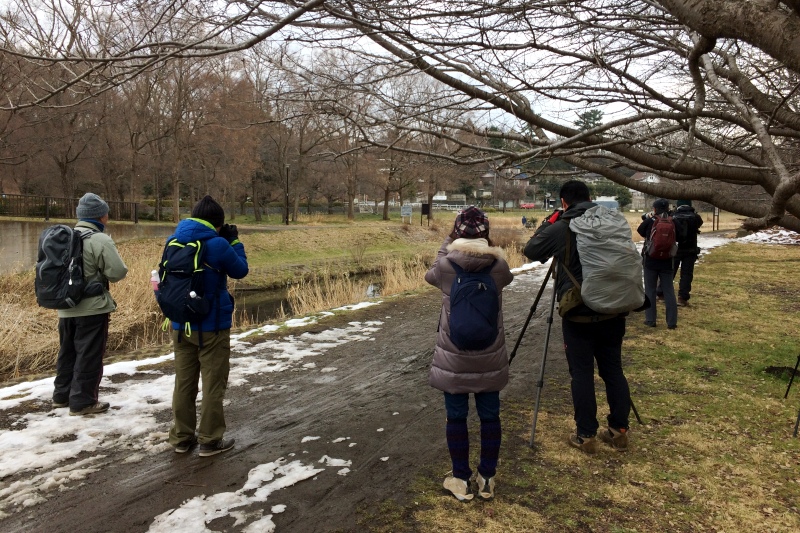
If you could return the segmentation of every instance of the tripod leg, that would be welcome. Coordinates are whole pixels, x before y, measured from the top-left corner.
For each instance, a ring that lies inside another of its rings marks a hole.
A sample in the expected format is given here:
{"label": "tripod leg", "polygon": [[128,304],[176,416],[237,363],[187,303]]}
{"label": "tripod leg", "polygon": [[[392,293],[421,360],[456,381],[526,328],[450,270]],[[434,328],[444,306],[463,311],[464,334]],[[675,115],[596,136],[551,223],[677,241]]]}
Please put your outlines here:
{"label": "tripod leg", "polygon": [[638,423],[641,425],[645,425],[640,416],[633,402],[632,397],[630,400],[630,404],[631,408],[633,411]]}
{"label": "tripod leg", "polygon": [[796,438],[798,435],[798,426],[800,426],[800,412],[798,412],[798,415],[794,429],[794,434],[792,435]]}
{"label": "tripod leg", "polygon": [[555,262],[553,260],[547,272],[543,282],[534,301],[515,345],[509,356],[509,366],[516,356],[517,350],[526,331],[531,319],[534,314],[547,283],[553,271]]}
{"label": "tripod leg", "polygon": [[788,385],[787,388],[784,398],[785,399],[788,397],[789,391],[792,385],[793,381],[798,369],[798,367],[800,364],[800,355],[798,355],[798,358]]}
{"label": "tripod leg", "polygon": [[539,377],[537,383],[537,391],[530,440],[530,447],[534,446],[535,433],[537,424],[541,393],[544,383],[544,378],[545,366],[549,343],[553,320],[555,302],[556,298],[556,279],[554,275],[553,284],[553,288],[550,306],[550,312],[548,318],[548,325],[545,337],[543,353],[540,369]]}

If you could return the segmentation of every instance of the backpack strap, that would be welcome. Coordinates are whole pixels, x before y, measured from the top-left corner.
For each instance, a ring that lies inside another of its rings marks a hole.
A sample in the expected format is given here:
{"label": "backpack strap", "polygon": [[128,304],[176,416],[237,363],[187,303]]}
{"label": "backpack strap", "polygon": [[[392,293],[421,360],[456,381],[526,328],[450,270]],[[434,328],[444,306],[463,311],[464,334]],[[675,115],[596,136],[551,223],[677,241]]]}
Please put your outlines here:
{"label": "backpack strap", "polygon": [[569,269],[571,252],[571,244],[572,232],[567,223],[566,240],[565,254],[564,265],[564,269],[566,273],[569,278],[578,289],[581,289],[581,285]]}

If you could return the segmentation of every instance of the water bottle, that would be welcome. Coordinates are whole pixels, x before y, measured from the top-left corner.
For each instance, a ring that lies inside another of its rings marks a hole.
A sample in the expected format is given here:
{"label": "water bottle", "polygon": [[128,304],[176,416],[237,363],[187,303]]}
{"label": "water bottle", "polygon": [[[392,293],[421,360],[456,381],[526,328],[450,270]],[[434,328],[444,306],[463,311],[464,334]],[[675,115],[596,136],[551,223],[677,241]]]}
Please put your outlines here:
{"label": "water bottle", "polygon": [[158,270],[152,270],[150,279],[151,287],[154,292],[158,292],[159,278],[158,274]]}

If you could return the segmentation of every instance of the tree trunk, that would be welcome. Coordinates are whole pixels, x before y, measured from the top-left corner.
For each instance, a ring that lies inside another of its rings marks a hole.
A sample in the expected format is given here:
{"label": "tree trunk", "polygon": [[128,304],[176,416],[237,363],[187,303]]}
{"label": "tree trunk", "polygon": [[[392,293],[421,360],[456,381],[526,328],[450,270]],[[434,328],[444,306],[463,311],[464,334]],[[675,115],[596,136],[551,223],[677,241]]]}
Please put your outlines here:
{"label": "tree trunk", "polygon": [[173,222],[177,224],[180,220],[180,180],[176,174],[173,177]]}
{"label": "tree trunk", "polygon": [[389,220],[389,205],[390,191],[388,185],[384,190],[384,200],[383,215],[382,220],[387,221]]}

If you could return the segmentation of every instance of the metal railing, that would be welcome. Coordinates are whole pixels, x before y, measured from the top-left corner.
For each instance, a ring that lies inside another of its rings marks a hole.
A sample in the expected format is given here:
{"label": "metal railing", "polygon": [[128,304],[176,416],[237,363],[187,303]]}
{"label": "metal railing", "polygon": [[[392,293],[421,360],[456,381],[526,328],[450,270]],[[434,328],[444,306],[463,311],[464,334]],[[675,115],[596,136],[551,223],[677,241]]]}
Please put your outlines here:
{"label": "metal railing", "polygon": [[[46,221],[52,218],[58,218],[75,219],[75,210],[79,201],[79,198],[63,198],[48,196],[11,194],[0,194],[0,216],[43,219]],[[109,215],[112,220],[131,220],[135,223],[139,222],[138,203],[133,202],[107,201],[110,210]]]}

